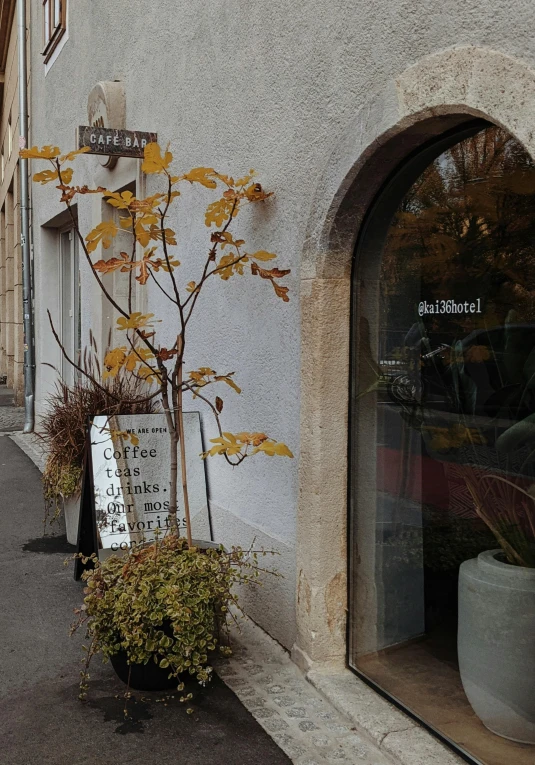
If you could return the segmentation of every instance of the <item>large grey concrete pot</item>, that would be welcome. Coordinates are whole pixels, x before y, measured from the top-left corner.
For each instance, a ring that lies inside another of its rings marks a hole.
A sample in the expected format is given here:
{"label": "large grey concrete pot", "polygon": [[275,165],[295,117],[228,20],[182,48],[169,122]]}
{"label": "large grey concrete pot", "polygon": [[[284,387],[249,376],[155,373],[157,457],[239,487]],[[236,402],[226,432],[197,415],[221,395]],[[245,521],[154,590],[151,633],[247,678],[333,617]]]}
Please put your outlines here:
{"label": "large grey concrete pot", "polygon": [[504,554],[498,549],[481,553],[478,558],[466,561],[460,567],[459,590],[458,655],[460,674],[466,695],[472,707],[485,726],[495,734],[524,744],[535,744],[535,569],[510,565],[497,559]]}
{"label": "large grey concrete pot", "polygon": [[77,544],[79,520],[80,514],[81,497],[79,492],[74,495],[63,498],[63,506],[65,522],[67,540],[69,544],[75,545]]}

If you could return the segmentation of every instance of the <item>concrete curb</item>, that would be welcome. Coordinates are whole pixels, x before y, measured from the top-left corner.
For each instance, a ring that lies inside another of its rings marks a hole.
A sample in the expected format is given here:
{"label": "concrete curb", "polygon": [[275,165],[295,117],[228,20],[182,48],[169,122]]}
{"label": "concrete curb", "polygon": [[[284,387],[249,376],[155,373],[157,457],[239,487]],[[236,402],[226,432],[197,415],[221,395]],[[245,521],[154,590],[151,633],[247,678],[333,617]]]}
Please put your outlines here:
{"label": "concrete curb", "polygon": [[44,470],[46,459],[46,454],[41,441],[34,433],[25,434],[21,432],[10,433],[9,436],[17,445],[33,462],[42,474]]}

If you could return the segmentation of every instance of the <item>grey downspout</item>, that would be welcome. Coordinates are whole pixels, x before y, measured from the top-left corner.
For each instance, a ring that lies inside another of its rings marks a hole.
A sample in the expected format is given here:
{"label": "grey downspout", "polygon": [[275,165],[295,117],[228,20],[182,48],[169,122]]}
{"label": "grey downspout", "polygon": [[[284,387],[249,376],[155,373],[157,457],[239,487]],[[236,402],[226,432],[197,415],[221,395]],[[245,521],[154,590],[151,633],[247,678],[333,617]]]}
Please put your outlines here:
{"label": "grey downspout", "polygon": [[[22,272],[24,349],[24,400],[25,414],[24,433],[34,432],[34,391],[35,369],[34,333],[31,263],[29,220],[29,203],[28,160],[19,157],[21,221]],[[28,146],[28,93],[26,27],[26,0],[18,0],[17,5],[18,57],[19,113],[20,144],[23,148]]]}

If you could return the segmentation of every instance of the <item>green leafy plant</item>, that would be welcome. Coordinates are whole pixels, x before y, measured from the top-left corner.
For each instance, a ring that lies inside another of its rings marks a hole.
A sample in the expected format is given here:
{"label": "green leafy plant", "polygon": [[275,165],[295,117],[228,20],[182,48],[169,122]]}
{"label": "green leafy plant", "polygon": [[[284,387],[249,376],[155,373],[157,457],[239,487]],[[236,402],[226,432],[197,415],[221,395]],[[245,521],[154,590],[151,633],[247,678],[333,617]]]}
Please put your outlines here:
{"label": "green leafy plant", "polygon": [[[264,551],[247,550],[237,547],[228,552],[223,549],[202,549],[188,546],[187,541],[174,535],[169,535],[149,545],[136,547],[124,558],[113,556],[102,562],[94,558],[94,568],[83,573],[86,583],[84,604],[77,612],[79,620],[73,625],[72,633],[85,625],[90,642],[87,648],[87,659],[80,686],[81,698],[85,697],[88,685],[90,660],[100,652],[106,661],[120,651],[125,652],[129,664],[146,664],[153,662],[163,669],[169,669],[169,677],[176,679],[178,690],[183,690],[181,676],[190,675],[203,685],[209,681],[213,671],[208,661],[218,645],[222,654],[231,653],[220,637],[227,627],[225,618],[231,607],[239,608],[238,596],[232,589],[238,584],[259,584],[258,578],[263,569],[259,564],[259,554],[266,555]],[[181,697],[181,701],[189,701],[191,695]]]}

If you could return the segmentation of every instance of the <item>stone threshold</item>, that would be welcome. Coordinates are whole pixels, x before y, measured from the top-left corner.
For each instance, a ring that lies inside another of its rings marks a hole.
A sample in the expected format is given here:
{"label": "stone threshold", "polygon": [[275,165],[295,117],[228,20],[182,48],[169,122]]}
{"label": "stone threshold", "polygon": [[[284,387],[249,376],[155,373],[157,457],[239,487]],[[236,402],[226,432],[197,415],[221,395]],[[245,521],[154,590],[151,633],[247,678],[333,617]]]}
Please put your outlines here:
{"label": "stone threshold", "polygon": [[349,669],[319,669],[312,667],[306,673],[306,678],[337,710],[351,721],[359,732],[367,736],[388,756],[392,757],[401,765],[460,765],[466,761],[456,754],[431,733],[375,691]]}

